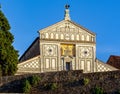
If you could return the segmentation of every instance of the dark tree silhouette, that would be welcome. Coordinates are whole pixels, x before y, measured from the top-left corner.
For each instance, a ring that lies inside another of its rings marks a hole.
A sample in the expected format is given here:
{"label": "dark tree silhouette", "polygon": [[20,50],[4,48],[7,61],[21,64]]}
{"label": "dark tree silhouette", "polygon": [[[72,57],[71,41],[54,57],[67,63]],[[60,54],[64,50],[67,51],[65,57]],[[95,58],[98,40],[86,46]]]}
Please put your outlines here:
{"label": "dark tree silhouette", "polygon": [[8,75],[12,75],[15,74],[16,70],[17,71],[18,55],[18,51],[14,49],[13,45],[12,44],[14,40],[14,38],[12,34],[10,32],[10,28],[11,28],[7,19],[3,13],[2,12],[0,8],[0,72],[2,76]]}

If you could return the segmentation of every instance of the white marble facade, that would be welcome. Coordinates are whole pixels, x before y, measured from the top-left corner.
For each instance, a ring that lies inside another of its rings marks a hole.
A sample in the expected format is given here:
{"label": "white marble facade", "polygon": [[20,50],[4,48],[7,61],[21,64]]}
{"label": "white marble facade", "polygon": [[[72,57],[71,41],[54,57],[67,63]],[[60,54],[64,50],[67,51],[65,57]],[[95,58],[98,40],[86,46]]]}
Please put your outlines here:
{"label": "white marble facade", "polygon": [[[18,72],[45,72],[55,71],[70,70],[83,70],[83,72],[96,72],[101,70],[102,71],[106,71],[107,68],[98,68],[98,66],[108,67],[107,65],[101,64],[101,62],[96,62],[96,37],[95,33],[94,33],[79,25],[70,20],[70,17],[68,9],[66,9],[65,12],[65,18],[64,20],[57,23],[41,30],[39,32],[39,44],[40,54],[41,55],[37,56],[37,61],[35,56],[32,59],[21,62],[23,63],[18,64]],[[32,64],[36,66],[36,68],[32,67],[30,69],[30,65]],[[109,67],[109,70],[115,70],[115,68]],[[24,70],[22,71],[22,67]],[[37,62],[35,62],[36,59]],[[34,63],[31,62],[33,62],[34,60]],[[32,70],[33,69],[35,70]]]}
{"label": "white marble facade", "polygon": [[[75,70],[84,69],[84,72],[92,72],[96,71],[94,68],[95,64],[96,50],[95,34],[80,26],[76,24],[71,21],[65,20],[62,21],[57,23],[49,27],[39,31],[40,33],[40,46],[41,58],[41,62],[44,62],[41,67],[43,70],[41,71],[59,70],[57,71],[63,70],[67,70],[67,67],[70,67],[69,70]],[[61,46],[62,44],[67,45],[74,45],[75,49],[74,51],[75,55],[74,56],[66,55],[61,55]],[[52,66],[53,64],[53,68]]]}

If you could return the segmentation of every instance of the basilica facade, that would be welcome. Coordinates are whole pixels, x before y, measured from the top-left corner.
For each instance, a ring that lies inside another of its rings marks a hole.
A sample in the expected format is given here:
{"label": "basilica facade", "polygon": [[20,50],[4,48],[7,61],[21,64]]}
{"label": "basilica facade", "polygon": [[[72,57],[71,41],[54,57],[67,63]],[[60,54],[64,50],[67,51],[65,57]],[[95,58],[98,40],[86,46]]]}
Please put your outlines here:
{"label": "basilica facade", "polygon": [[117,69],[109,65],[108,65],[97,59],[96,58],[96,37],[95,33],[92,32],[78,24],[77,24],[71,20],[69,12],[69,6],[67,5],[65,9],[65,11],[64,20],[61,21],[39,31],[39,37],[35,39],[35,40],[25,52],[21,57],[19,61],[20,61],[18,65],[18,73],[36,73],[47,72],[60,71],[79,70],[83,70],[83,72],[87,73],[91,72],[95,72],[108,71],[117,70]]}

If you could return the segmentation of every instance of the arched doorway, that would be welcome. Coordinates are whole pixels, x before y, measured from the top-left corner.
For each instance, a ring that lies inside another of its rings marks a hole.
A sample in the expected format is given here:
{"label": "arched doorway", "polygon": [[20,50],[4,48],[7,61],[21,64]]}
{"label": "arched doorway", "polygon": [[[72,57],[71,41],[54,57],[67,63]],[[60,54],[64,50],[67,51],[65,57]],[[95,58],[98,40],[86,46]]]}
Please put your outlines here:
{"label": "arched doorway", "polygon": [[72,66],[71,62],[66,62],[66,70],[68,71],[72,70]]}
{"label": "arched doorway", "polygon": [[72,70],[72,64],[73,66],[72,62],[73,64],[73,59],[75,56],[75,45],[73,44],[61,44],[61,52],[62,66],[63,71],[64,70],[68,70],[66,71]]}

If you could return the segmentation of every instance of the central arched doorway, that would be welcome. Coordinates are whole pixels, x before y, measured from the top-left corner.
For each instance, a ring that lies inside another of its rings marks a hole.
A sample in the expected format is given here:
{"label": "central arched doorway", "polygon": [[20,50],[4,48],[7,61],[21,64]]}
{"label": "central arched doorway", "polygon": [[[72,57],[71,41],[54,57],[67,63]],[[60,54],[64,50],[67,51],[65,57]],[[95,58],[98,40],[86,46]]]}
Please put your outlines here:
{"label": "central arched doorway", "polygon": [[72,64],[71,63],[73,62],[66,62],[66,70],[68,71],[72,70]]}
{"label": "central arched doorway", "polygon": [[74,60],[73,60],[75,56],[75,45],[73,44],[61,44],[61,52],[62,66],[63,66],[62,69],[64,70],[68,70],[66,71],[72,70],[73,65],[72,67],[73,64],[72,64]]}

